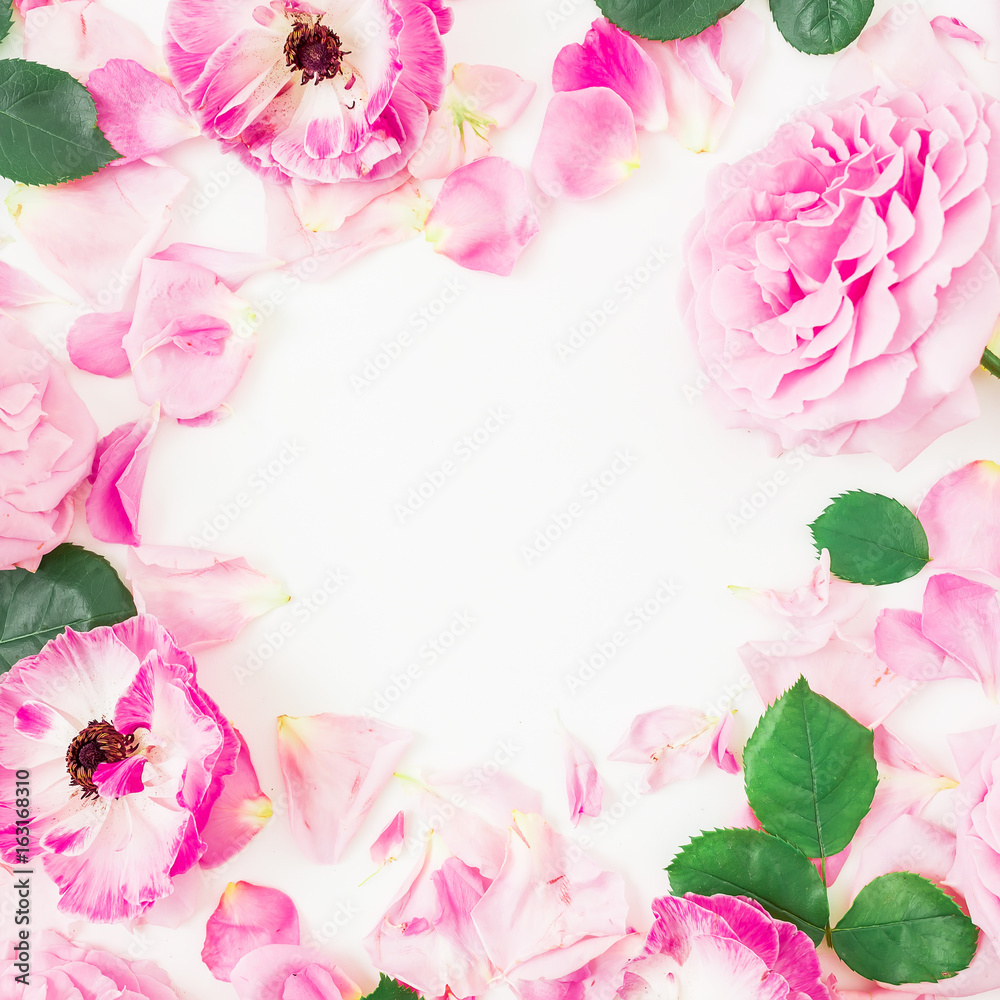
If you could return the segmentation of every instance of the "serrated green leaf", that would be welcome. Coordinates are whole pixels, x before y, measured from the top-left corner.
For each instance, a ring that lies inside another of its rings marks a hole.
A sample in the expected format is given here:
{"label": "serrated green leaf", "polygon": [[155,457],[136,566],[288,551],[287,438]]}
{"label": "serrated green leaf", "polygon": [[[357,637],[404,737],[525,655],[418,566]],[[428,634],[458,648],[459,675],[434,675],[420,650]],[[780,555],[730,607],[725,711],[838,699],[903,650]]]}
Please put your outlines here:
{"label": "serrated green leaf", "polygon": [[878,778],[873,746],[874,734],[836,704],[811,690],[803,677],[766,710],[745,748],[744,762],[747,797],[760,823],[769,832],[789,842],[811,858],[828,858],[847,846],[871,806]]}
{"label": "serrated green leaf", "polygon": [[419,995],[415,990],[380,972],[380,982],[374,991],[361,1000],[415,1000]]}
{"label": "serrated green leaf", "polygon": [[772,15],[779,29],[788,42],[801,51],[812,54],[830,54],[844,48],[856,39],[863,29],[873,11],[874,0],[771,0],[770,4]]}
{"label": "serrated green leaf", "polygon": [[685,38],[698,34],[740,6],[743,0],[596,0],[603,13],[610,21],[631,34],[648,39],[663,40]]}
{"label": "serrated green leaf", "polygon": [[943,891],[921,876],[906,871],[879,876],[864,887],[832,933],[833,946],[843,961],[862,976],[889,984],[936,982],[951,977],[969,966],[976,951],[978,931],[974,924]]}
{"label": "serrated green leaf", "polygon": [[136,610],[132,597],[114,569],[103,557],[73,545],[63,544],[45,556],[35,574],[19,569],[0,572],[0,675],[20,659],[38,652],[50,640],[70,627],[77,631],[87,631],[102,625],[112,625],[135,616]]}
{"label": "serrated green leaf", "polygon": [[987,347],[984,351],[980,364],[985,370],[995,377],[1000,378],[1000,357]]}
{"label": "serrated green leaf", "polygon": [[695,838],[678,853],[667,869],[672,892],[677,896],[684,893],[742,895],[756,900],[776,918],[794,923],[817,944],[822,940],[829,920],[829,908],[825,888],[812,862],[793,846],[767,833],[749,829],[726,829],[707,832]]}
{"label": "serrated green leaf", "polygon": [[74,78],[61,70],[20,59],[0,60],[0,175],[12,180],[32,185],[54,184],[90,175],[119,157],[98,127],[96,108],[88,91]]}
{"label": "serrated green leaf", "polygon": [[13,23],[12,6],[13,0],[0,0],[0,42],[6,37],[10,30]]}
{"label": "serrated green leaf", "polygon": [[810,526],[817,550],[829,549],[831,572],[842,579],[857,583],[879,585],[899,582],[917,574],[930,559],[926,533],[916,516],[907,508],[894,499],[861,491],[852,491],[837,497]]}

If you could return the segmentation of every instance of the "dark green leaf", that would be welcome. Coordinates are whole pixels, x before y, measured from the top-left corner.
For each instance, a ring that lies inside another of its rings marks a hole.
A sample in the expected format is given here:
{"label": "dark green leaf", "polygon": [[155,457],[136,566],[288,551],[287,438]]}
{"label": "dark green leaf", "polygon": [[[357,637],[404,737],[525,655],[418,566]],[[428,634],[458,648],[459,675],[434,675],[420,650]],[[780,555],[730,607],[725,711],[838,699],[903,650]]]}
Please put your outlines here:
{"label": "dark green leaf", "polygon": [[759,902],[776,918],[794,923],[818,944],[823,938],[830,917],[825,888],[812,862],[793,846],[764,832],[747,829],[725,829],[707,832],[695,838],[679,852],[667,869],[672,891],[676,896],[690,891],[704,895],[722,894],[746,896]]}
{"label": "dark green leaf", "polygon": [[411,988],[380,972],[380,981],[378,987],[371,993],[361,1000],[417,1000],[419,994]]}
{"label": "dark green leaf", "polygon": [[40,185],[53,184],[90,175],[119,156],[98,128],[96,108],[90,94],[75,78],[60,70],[20,59],[0,60],[0,175],[26,184]]}
{"label": "dark green leaf", "polygon": [[677,39],[696,35],[739,7],[743,0],[597,0],[599,8],[610,21],[629,33],[645,38],[660,40]]}
{"label": "dark green leaf", "polygon": [[968,967],[976,951],[978,932],[973,923],[945,893],[921,876],[906,871],[879,876],[863,888],[832,934],[834,948],[843,961],[862,976],[889,984],[934,982],[954,975]]}
{"label": "dark green leaf", "polygon": [[993,376],[1000,378],[1000,358],[988,348],[984,352],[980,363],[983,368]]}
{"label": "dark green leaf", "polygon": [[831,572],[842,579],[857,583],[879,585],[899,582],[917,574],[929,560],[928,542],[924,529],[914,514],[897,501],[881,495],[857,490],[838,496],[810,526],[817,549],[827,548],[830,552]]}
{"label": "dark green leaf", "polygon": [[12,0],[0,0],[0,42],[4,39],[9,32],[13,22],[12,13]]}
{"label": "dark green leaf", "polygon": [[46,643],[69,627],[77,631],[87,631],[101,625],[112,625],[136,616],[136,609],[130,594],[111,565],[101,556],[73,545],[64,544],[45,556],[35,574],[19,569],[0,572],[0,673],[5,672],[20,659],[38,652]]}
{"label": "dark green leaf", "polygon": [[767,709],[746,746],[744,757],[747,797],[758,819],[767,831],[787,841],[812,858],[826,858],[846,848],[871,806],[878,778],[873,748],[874,734],[834,703],[811,690],[803,677]]}
{"label": "dark green leaf", "polygon": [[827,54],[836,52],[850,44],[861,33],[873,10],[874,0],[771,0],[770,5],[772,14],[779,29],[788,42],[801,51],[813,54]]}

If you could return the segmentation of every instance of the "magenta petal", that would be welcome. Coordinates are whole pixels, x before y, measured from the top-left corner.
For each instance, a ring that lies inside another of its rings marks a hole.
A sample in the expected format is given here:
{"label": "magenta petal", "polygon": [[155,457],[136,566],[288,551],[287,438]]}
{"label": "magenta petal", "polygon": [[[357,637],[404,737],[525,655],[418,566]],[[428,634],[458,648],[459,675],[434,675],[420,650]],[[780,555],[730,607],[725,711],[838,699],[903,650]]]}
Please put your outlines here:
{"label": "magenta petal", "polygon": [[130,361],[121,343],[132,322],[132,312],[90,313],[82,315],[74,323],[67,334],[67,349],[72,363],[81,370],[111,378],[119,377],[130,371]]}
{"label": "magenta petal", "polygon": [[216,909],[207,922],[205,942],[201,956],[216,980],[229,981],[233,967],[247,954],[263,946],[277,944],[298,945],[300,941],[298,913],[292,899],[279,890],[242,881],[229,884],[223,894]]}
{"label": "magenta petal", "polygon": [[141,756],[134,756],[124,760],[112,763],[101,763],[94,772],[94,781],[100,796],[115,799],[130,794],[144,791],[143,772],[147,760]]}
{"label": "magenta petal", "polygon": [[541,190],[550,196],[586,199],[598,196],[622,181],[639,165],[639,151],[632,112],[627,103],[612,90],[601,86],[579,91],[556,93],[548,106],[532,163],[533,174]]}
{"label": "magenta petal", "polygon": [[142,419],[133,423],[122,425],[99,442],[91,479],[92,489],[86,503],[87,522],[94,536],[103,541],[138,546],[140,539],[137,528],[142,491],[151,447],[159,419],[159,407],[155,404]]}
{"label": "magenta petal", "polygon": [[467,268],[503,275],[509,275],[523,250],[539,231],[537,215],[528,197],[523,174],[508,161],[497,157],[485,157],[457,169],[447,177],[426,223],[427,237],[436,250]]}
{"label": "magenta petal", "polygon": [[401,810],[394,817],[372,845],[370,853],[374,863],[381,866],[398,859],[399,854],[405,838],[404,814]]}
{"label": "magenta petal", "polygon": [[567,795],[572,823],[576,826],[584,815],[595,817],[600,815],[603,796],[603,784],[592,760],[585,747],[572,735],[565,733],[565,758]]}

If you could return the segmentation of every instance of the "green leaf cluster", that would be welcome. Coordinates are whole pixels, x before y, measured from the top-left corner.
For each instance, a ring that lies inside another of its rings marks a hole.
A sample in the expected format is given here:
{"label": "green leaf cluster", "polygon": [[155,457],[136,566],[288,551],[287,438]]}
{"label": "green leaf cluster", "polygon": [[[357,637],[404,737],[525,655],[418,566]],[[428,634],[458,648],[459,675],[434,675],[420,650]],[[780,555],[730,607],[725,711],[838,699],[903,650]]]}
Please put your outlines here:
{"label": "green leaf cluster", "polygon": [[832,928],[825,882],[826,859],[847,847],[871,806],[878,780],[872,733],[834,703],[812,691],[803,677],[766,710],[744,752],[747,799],[764,829],[713,830],[695,838],[679,852],[668,868],[672,893],[729,894],[754,898],[776,918],[793,923],[817,944],[826,939],[850,968],[872,980],[893,984],[933,982],[952,977],[970,964],[978,941],[978,928],[941,889],[919,875],[906,872],[883,875],[865,886],[836,926]]}

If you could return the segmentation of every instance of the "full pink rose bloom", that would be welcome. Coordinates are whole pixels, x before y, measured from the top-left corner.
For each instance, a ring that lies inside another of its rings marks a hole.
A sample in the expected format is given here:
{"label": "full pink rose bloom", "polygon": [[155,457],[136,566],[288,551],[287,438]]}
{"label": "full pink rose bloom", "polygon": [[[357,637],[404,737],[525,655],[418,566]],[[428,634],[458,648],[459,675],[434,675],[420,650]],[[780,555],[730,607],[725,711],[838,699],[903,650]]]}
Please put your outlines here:
{"label": "full pink rose bloom", "polygon": [[979,411],[971,380],[1000,312],[996,231],[1000,216],[1000,106],[963,77],[939,71],[911,91],[876,88],[846,101],[810,110],[780,130],[764,149],[715,172],[709,183],[706,208],[689,238],[689,268],[682,284],[682,304],[700,356],[731,426],[764,428],[781,449],[806,444],[817,454],[875,451],[899,468],[941,434],[974,418]]}
{"label": "full pink rose bloom", "polygon": [[273,0],[231,0],[223,5],[210,0],[171,0],[167,11],[165,56],[175,83],[205,132],[239,154],[253,168],[273,179],[299,178],[312,181],[377,180],[398,173],[422,144],[430,113],[440,105],[445,87],[446,60],[441,35],[451,27],[451,12],[438,0]]}
{"label": "full pink rose bloom", "polygon": [[705,897],[690,893],[682,898],[668,896],[653,901],[655,918],[642,955],[626,964],[623,984],[618,993],[622,1000],[648,1000],[652,997],[735,998],[742,1000],[830,1000],[830,993],[822,981],[819,961],[811,939],[792,924],[774,919],[757,903],[742,897],[719,895]]}
{"label": "full pink rose bloom", "polygon": [[[235,731],[197,682],[195,663],[152,617],[141,616],[126,622],[80,634],[68,629],[36,655],[19,661],[0,682],[0,813],[13,817],[14,773],[28,772],[33,813],[31,858],[39,860],[60,889],[60,910],[101,923],[136,917],[173,891],[172,879],[192,868],[208,848],[202,835],[225,778],[235,770],[239,744]],[[10,819],[0,831],[0,859],[16,862],[15,829]]]}
{"label": "full pink rose bloom", "polygon": [[107,1000],[112,997],[133,1000],[179,1000],[166,975],[159,967],[148,961],[131,962],[95,948],[77,946],[55,932],[45,931],[31,940],[29,985],[18,984],[15,978],[20,973],[10,947],[5,947],[0,967],[0,1000],[34,1000],[38,998],[77,1000]]}
{"label": "full pink rose bloom", "polygon": [[71,493],[91,471],[97,440],[97,427],[61,369],[30,334],[7,317],[0,314],[0,571],[20,566],[34,571],[42,556],[65,540],[72,524],[74,511]]}

